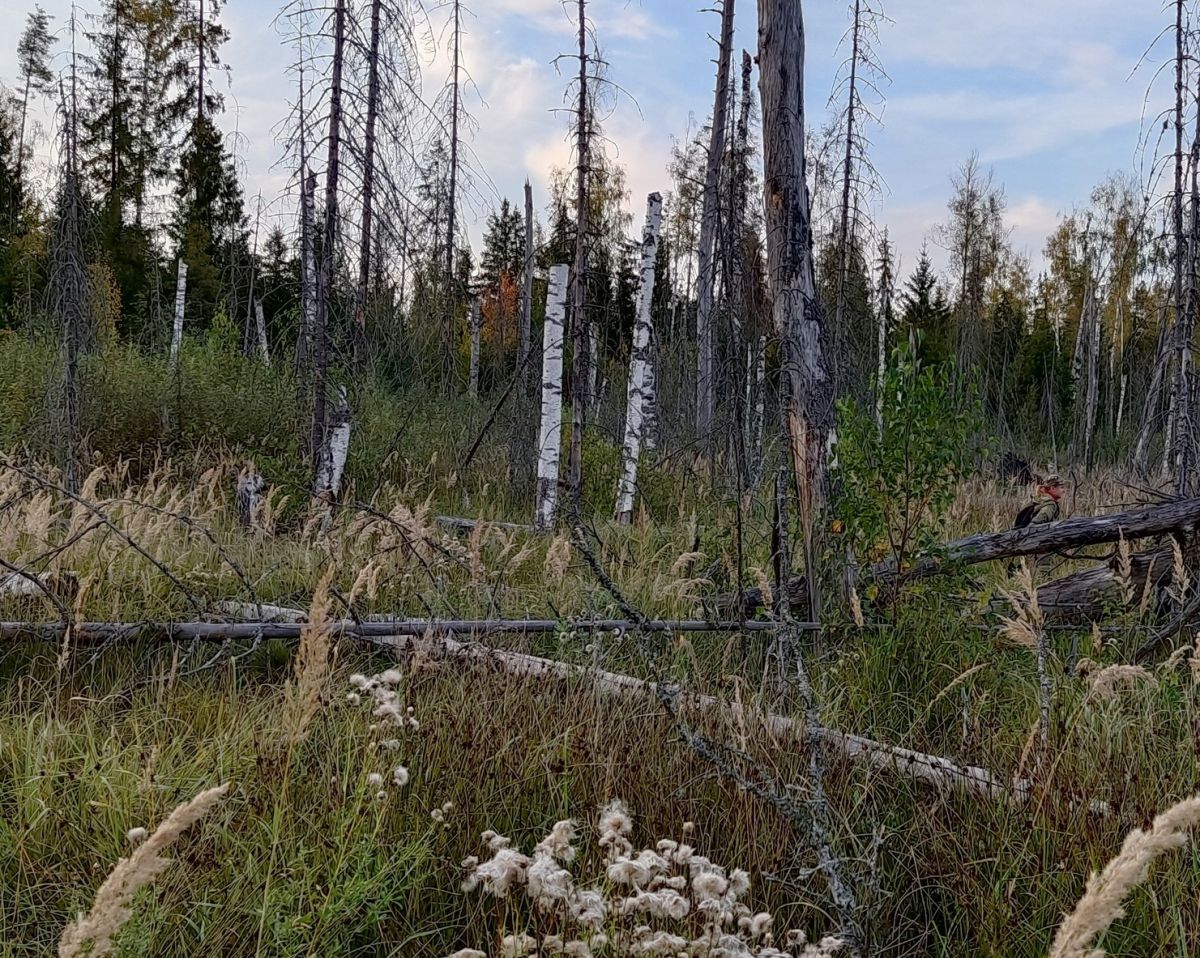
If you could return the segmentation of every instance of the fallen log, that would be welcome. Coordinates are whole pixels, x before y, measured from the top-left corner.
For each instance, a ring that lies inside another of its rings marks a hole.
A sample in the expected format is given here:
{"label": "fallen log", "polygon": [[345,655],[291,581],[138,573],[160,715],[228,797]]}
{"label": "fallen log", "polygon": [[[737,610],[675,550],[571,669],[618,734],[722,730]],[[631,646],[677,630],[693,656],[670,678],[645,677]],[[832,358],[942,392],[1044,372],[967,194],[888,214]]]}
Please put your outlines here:
{"label": "fallen log", "polygon": [[[1124,604],[1123,587],[1118,571],[1111,562],[1079,571],[1040,585],[1037,590],[1038,602],[1046,625],[1089,627]],[[1172,548],[1160,548],[1134,554],[1130,558],[1130,583],[1135,605],[1140,602],[1147,587],[1153,590],[1163,588],[1171,582],[1174,559]],[[1009,612],[1008,604],[1000,611]]]}
{"label": "fallen log", "polygon": [[503,521],[457,517],[445,515],[436,515],[432,517],[437,524],[462,532],[469,532],[481,525],[494,528],[523,532],[533,535],[540,535],[543,531],[532,525]]}
{"label": "fallen log", "polygon": [[[344,619],[327,622],[324,627],[334,636],[368,640],[386,636],[473,636],[491,634],[535,634],[574,630],[584,632],[643,630],[647,632],[758,632],[775,630],[775,622],[761,621],[651,620],[641,623],[626,619],[594,619],[536,620],[472,619],[450,620],[373,617],[362,621]],[[236,622],[83,622],[75,624],[72,633],[74,641],[102,641],[125,638],[140,634],[170,640],[227,641],[258,639],[296,640],[309,625],[305,622],[282,615],[272,619]],[[61,639],[65,626],[60,622],[0,622],[0,639]],[[811,631],[820,628],[816,623],[792,623],[799,629]],[[298,610],[275,609],[290,614]]]}
{"label": "fallen log", "polygon": [[[479,626],[512,625],[515,621],[458,620],[452,621],[401,620],[356,623],[345,620],[329,624],[334,633],[396,652],[437,654],[498,668],[510,674],[529,678],[589,681],[599,693],[621,699],[656,700],[658,689],[654,681],[454,639],[455,634],[474,635],[483,630]],[[1005,780],[985,768],[957,763],[949,759],[827,728],[810,729],[804,721],[772,713],[746,714],[740,705],[702,694],[689,694],[674,684],[668,692],[690,707],[706,712],[720,712],[732,719],[755,718],[775,737],[814,741],[848,759],[943,789],[961,790],[975,796],[1022,805],[1031,797],[1031,784],[1023,778]],[[307,623],[297,622],[211,623],[88,623],[77,623],[73,635],[75,641],[127,639],[154,631],[168,639],[207,641],[265,638],[297,639]],[[0,638],[37,638],[59,641],[65,628],[61,623],[1,622]],[[692,620],[651,620],[640,625],[647,631],[709,631],[719,624]],[[636,628],[638,624],[623,620],[567,620],[582,629]],[[523,631],[552,631],[563,623],[551,620],[526,620]],[[775,622],[726,623],[752,631],[773,630]],[[1088,803],[1093,812],[1106,814],[1110,808],[1100,800]],[[792,623],[793,628],[810,629],[818,627],[811,623]]]}
{"label": "fallen log", "polygon": [[[926,577],[969,565],[1115,542],[1122,538],[1130,541],[1177,532],[1192,532],[1200,523],[1200,497],[1153,504],[1122,512],[1098,516],[1079,516],[1053,523],[991,533],[979,533],[945,543],[937,549],[916,559],[911,566],[898,572],[894,560],[889,559],[869,566],[860,573],[862,583],[884,586]],[[802,575],[789,580],[789,598],[793,607],[807,603],[807,587]],[[762,591],[754,586],[743,591],[743,614],[751,614],[762,605]],[[718,600],[718,608],[728,610],[737,606],[737,595],[725,595]]]}
{"label": "fallen log", "polygon": [[[1030,784],[1021,778],[1006,782],[985,768],[957,764],[949,759],[883,743],[871,739],[826,728],[810,731],[803,720],[770,713],[745,716],[758,719],[774,737],[801,741],[814,740],[849,759],[942,788],[960,789],[978,797],[1023,804],[1030,795]],[[448,638],[395,636],[375,638],[371,643],[407,653],[439,654],[499,668],[507,673],[530,678],[589,681],[599,693],[617,698],[656,699],[658,690],[655,683],[624,674],[579,666],[523,653],[501,650],[478,644],[467,644]],[[687,695],[679,686],[670,686],[671,695],[704,712],[722,712],[735,720],[744,716],[741,708],[708,695]]]}

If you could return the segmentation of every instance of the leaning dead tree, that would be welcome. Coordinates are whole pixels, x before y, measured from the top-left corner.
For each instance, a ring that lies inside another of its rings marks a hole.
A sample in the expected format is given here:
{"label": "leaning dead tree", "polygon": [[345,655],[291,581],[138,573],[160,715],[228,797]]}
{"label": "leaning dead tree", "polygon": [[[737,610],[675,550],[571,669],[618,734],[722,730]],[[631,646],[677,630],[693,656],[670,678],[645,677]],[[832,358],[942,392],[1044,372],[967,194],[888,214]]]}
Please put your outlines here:
{"label": "leaning dead tree", "polygon": [[[860,569],[860,582],[864,585],[876,584],[883,592],[899,585],[979,564],[1058,552],[1139,539],[1188,533],[1200,524],[1200,498],[1164,502],[1106,515],[1076,517],[1052,523],[992,533],[979,533],[944,543],[898,570],[892,558]],[[792,607],[804,610],[809,604],[807,581],[803,575],[791,577],[787,590]],[[763,604],[762,592],[756,588],[747,588],[742,592],[743,614],[751,614]],[[728,608],[738,600],[733,596],[726,596],[717,602],[719,607]]]}
{"label": "leaning dead tree", "polygon": [[639,278],[627,393],[625,426],[614,518],[618,522],[627,524],[631,521],[645,421],[647,368],[649,364],[652,329],[652,303],[655,285],[655,268],[662,217],[662,197],[658,192],[648,195],[645,222],[640,250]]}
{"label": "leaning dead tree", "polygon": [[713,324],[719,219],[720,170],[725,149],[728,106],[730,94],[730,65],[732,57],[735,0],[721,0],[721,26],[713,111],[705,170],[698,252],[698,279],[696,325],[697,351],[696,396],[696,424],[700,435],[706,435],[711,428],[714,404],[714,345]]}

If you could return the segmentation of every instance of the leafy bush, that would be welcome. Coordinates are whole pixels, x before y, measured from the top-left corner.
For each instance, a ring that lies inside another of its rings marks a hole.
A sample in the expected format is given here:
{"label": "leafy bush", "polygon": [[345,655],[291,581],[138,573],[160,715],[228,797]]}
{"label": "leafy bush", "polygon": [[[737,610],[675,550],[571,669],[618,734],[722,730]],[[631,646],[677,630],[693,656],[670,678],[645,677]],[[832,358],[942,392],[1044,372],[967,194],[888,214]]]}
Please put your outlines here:
{"label": "leafy bush", "polygon": [[965,402],[955,401],[948,364],[927,366],[905,348],[894,353],[882,383],[882,423],[876,422],[875,411],[850,401],[839,404],[836,482],[836,509],[847,541],[861,561],[877,561],[889,556],[903,566],[914,554],[932,548],[942,537],[945,514],[953,500],[957,483],[969,472],[981,451],[977,438],[982,434],[980,404],[973,396]]}

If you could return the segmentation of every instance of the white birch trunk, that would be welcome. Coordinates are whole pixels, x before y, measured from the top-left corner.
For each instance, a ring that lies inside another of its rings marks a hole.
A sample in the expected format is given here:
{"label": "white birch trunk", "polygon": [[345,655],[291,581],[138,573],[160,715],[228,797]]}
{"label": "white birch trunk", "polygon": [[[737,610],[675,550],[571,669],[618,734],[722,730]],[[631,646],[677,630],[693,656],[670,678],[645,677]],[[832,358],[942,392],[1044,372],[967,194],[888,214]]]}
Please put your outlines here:
{"label": "white birch trunk", "polygon": [[542,399],[538,449],[537,498],[535,513],[535,527],[542,530],[550,528],[554,522],[556,512],[562,428],[562,388],[564,325],[567,289],[568,266],[563,263],[550,268],[543,341]]}
{"label": "white birch trunk", "polygon": [[643,447],[648,453],[657,449],[659,424],[657,394],[658,369],[657,336],[656,331],[651,326],[649,344],[643,376]]}
{"label": "white birch trunk", "polygon": [[627,405],[621,468],[614,515],[615,521],[627,524],[631,521],[643,435],[645,399],[644,388],[652,324],[651,310],[655,280],[655,265],[662,210],[662,196],[658,193],[651,193],[648,197],[639,268],[639,281],[627,393]]}
{"label": "white birch trunk", "polygon": [[321,451],[315,492],[319,496],[336,499],[340,491],[340,487],[348,454],[351,434],[351,419],[346,387],[339,384],[337,388],[337,401],[332,420],[326,430],[326,442]]}
{"label": "white birch trunk", "polygon": [[469,319],[470,349],[469,380],[469,397],[473,400],[478,398],[481,342],[481,312],[480,299],[476,297],[471,300]]}
{"label": "white birch trunk", "polygon": [[172,367],[177,365],[182,344],[188,265],[181,257],[178,264],[177,283],[176,288],[174,322],[169,356]]}
{"label": "white birch trunk", "polygon": [[261,299],[255,300],[255,315],[259,350],[262,361],[265,366],[270,366],[270,359],[268,339],[263,308]]}

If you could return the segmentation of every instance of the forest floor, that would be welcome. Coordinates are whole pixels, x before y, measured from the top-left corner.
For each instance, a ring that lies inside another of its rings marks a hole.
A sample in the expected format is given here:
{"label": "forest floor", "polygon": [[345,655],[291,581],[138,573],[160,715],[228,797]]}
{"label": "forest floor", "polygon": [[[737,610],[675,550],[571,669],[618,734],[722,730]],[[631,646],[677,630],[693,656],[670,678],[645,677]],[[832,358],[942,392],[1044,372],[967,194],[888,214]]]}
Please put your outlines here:
{"label": "forest floor", "polygon": [[[493,952],[499,931],[519,928],[524,905],[460,890],[463,858],[486,854],[480,834],[492,828],[527,852],[563,817],[592,829],[601,804],[621,798],[634,815],[636,841],[689,833],[702,853],[750,872],[752,904],[815,936],[837,926],[829,894],[803,833],[693,752],[656,702],[612,702],[586,680],[525,679],[431,654],[399,657],[334,636],[327,665],[305,665],[286,642],[166,644],[149,638],[101,644],[6,639],[0,647],[0,957],[50,954],[66,922],[88,906],[112,864],[129,852],[128,829],[153,826],[200,790],[231,781],[229,797],[170,852],[178,861],[138,898],[116,953],[123,956],[444,956],[465,945]],[[831,832],[874,955],[1044,956],[1058,922],[1129,831],[1199,786],[1200,670],[1162,669],[1111,695],[1097,694],[1068,667],[1082,655],[1108,663],[1126,657],[1140,635],[1138,610],[1118,611],[1100,649],[1089,632],[1051,634],[1052,715],[1047,749],[1036,747],[1039,679],[1032,650],[1006,640],[980,603],[1006,585],[1001,568],[921,584],[895,604],[803,640],[825,725],[1035,782],[1028,802],[997,802],[829,756]],[[425,617],[624,617],[566,534],[538,536],[493,524],[458,533],[433,516],[444,477],[378,487],[367,508],[342,508],[323,532],[292,518],[282,490],[271,496],[261,532],[240,529],[231,500],[236,464],[197,457],[186,463],[96,466],[81,494],[97,511],[12,468],[0,467],[0,554],[7,562],[80,577],[71,611],[83,621],[183,621],[207,617],[221,601],[264,601],[311,610],[314,621],[384,613]],[[681,498],[674,515],[623,527],[598,522],[598,557],[627,601],[652,618],[695,617],[736,567],[736,549],[719,522],[695,515]],[[806,749],[766,732],[757,715],[787,704],[763,691],[768,632],[657,636],[658,668],[740,709],[690,716],[694,725],[752,757],[801,801],[809,799]],[[1166,857],[1103,942],[1110,953],[1165,958],[1200,951],[1200,852]],[[563,630],[545,635],[488,637],[491,645],[642,676],[646,662],[631,635]],[[400,700],[418,721],[388,751],[366,705],[350,701],[351,675],[396,667]],[[975,480],[961,484],[946,534],[1006,527],[1026,491]],[[1067,499],[1067,514],[1096,512],[1135,498],[1115,477],[1080,484]],[[768,582],[769,515],[747,509],[745,563],[748,582]],[[38,597],[0,599],[0,620],[57,620],[57,611]],[[473,515],[519,519],[516,504],[479,490]],[[376,784],[398,761],[410,771],[407,785]]]}

